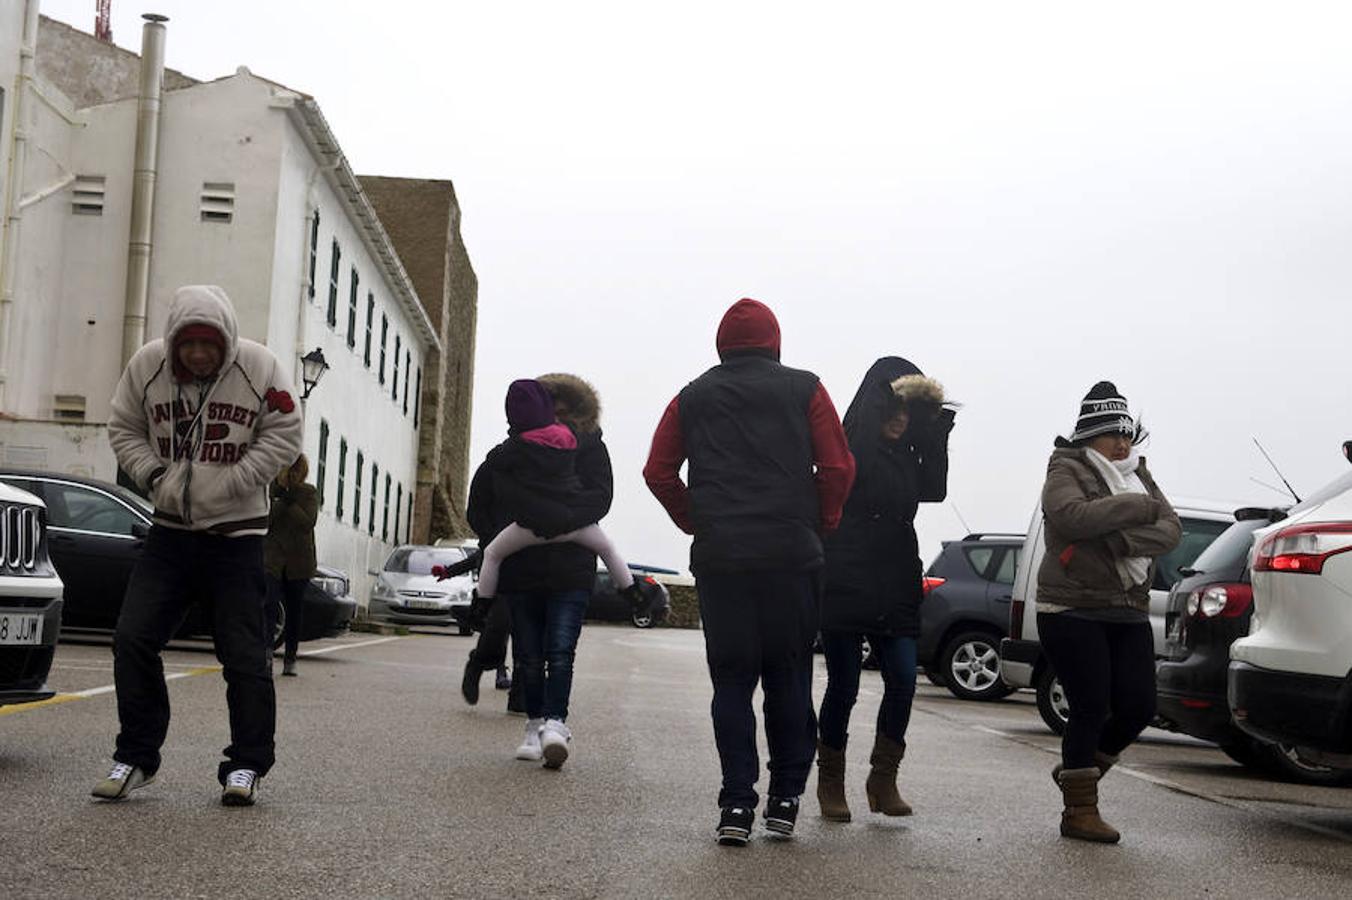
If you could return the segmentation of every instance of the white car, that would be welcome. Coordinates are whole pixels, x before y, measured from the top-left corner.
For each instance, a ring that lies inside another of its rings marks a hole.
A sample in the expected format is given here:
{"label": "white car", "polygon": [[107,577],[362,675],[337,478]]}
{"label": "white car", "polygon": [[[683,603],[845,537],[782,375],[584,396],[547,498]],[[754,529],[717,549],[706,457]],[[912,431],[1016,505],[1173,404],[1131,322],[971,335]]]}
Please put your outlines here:
{"label": "white car", "polygon": [[1304,510],[1256,534],[1251,563],[1254,608],[1249,635],[1232,644],[1228,681],[1228,699],[1234,721],[1243,730],[1262,740],[1293,745],[1304,761],[1339,768],[1352,768],[1352,473],[1335,480]]}
{"label": "white car", "polygon": [[440,581],[432,573],[433,566],[448,566],[464,560],[469,552],[466,548],[417,545],[403,545],[393,550],[381,569],[373,569],[368,573],[376,577],[369,600],[368,615],[372,620],[409,625],[456,625],[463,636],[471,633],[463,617],[470,607],[475,580],[467,574]]}
{"label": "white car", "polygon": [[40,701],[56,694],[46,683],[55,652],[60,626],[64,587],[48,555],[45,506],[42,500],[25,491],[0,483],[0,705]]}
{"label": "white car", "polygon": [[[1033,514],[1020,556],[1012,593],[1009,637],[1000,642],[1000,676],[1012,688],[1032,688],[1036,690],[1039,711],[1049,728],[1060,735],[1068,718],[1069,707],[1055,674],[1042,652],[1038,636],[1036,609],[1037,572],[1045,553],[1044,521],[1040,502]],[[1173,504],[1182,526],[1182,539],[1175,551],[1158,558],[1154,583],[1151,588],[1149,612],[1156,655],[1163,656],[1165,647],[1165,615],[1169,589],[1181,576],[1178,569],[1188,566],[1223,532],[1235,521],[1233,511],[1244,504],[1227,504],[1198,500],[1179,500]]]}

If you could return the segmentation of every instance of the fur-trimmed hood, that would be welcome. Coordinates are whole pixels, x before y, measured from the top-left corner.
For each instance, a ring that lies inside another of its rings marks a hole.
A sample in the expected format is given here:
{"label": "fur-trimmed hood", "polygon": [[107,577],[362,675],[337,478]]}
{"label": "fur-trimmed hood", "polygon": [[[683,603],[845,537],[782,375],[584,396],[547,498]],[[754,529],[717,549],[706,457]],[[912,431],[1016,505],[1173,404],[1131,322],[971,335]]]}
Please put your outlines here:
{"label": "fur-trimmed hood", "polygon": [[545,387],[554,398],[556,403],[561,403],[568,411],[559,418],[583,435],[600,431],[600,418],[601,408],[598,394],[590,383],[575,375],[564,373],[549,373],[535,379]]}
{"label": "fur-trimmed hood", "polygon": [[892,391],[908,405],[919,403],[940,406],[945,402],[944,390],[942,385],[934,379],[919,373],[902,375],[891,382]]}

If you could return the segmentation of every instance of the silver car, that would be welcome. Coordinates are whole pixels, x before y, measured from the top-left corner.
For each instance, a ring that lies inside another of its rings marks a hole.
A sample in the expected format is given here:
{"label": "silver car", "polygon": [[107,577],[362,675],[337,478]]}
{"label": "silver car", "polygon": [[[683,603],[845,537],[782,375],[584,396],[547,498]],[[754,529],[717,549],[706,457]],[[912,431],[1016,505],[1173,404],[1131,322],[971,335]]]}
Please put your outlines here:
{"label": "silver car", "polygon": [[433,566],[447,566],[463,560],[469,553],[464,547],[437,547],[422,545],[402,545],[393,550],[382,568],[369,570],[375,579],[368,606],[368,614],[371,619],[395,624],[457,626],[461,635],[471,634],[470,629],[463,624],[463,615],[471,603],[474,578],[467,574],[440,581],[432,573]]}

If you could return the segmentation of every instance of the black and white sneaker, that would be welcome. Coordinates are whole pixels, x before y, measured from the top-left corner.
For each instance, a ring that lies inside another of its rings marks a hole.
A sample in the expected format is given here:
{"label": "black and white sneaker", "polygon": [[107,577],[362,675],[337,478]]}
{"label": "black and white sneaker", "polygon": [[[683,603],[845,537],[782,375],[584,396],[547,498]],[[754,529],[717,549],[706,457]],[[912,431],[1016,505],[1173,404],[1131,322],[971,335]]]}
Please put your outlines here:
{"label": "black and white sneaker", "polygon": [[221,797],[221,803],[225,806],[251,806],[255,804],[257,796],[259,777],[255,771],[250,769],[237,769],[228,773]]}
{"label": "black and white sneaker", "polygon": [[799,798],[785,798],[772,796],[767,801],[763,816],[766,829],[778,835],[789,837],[793,834],[799,809]]}
{"label": "black and white sneaker", "polygon": [[754,810],[748,807],[724,807],[721,812],[717,833],[717,840],[720,845],[744,847],[748,844],[754,820]]}

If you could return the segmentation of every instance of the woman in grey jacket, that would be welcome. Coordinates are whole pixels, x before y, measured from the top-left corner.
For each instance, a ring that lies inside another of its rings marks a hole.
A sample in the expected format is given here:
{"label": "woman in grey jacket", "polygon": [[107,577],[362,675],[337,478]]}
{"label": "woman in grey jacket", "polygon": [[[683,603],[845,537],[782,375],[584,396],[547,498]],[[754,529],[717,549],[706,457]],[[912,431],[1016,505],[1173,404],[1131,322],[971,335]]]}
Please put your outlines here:
{"label": "woman in grey jacket", "polygon": [[1155,716],[1154,644],[1147,610],[1156,557],[1172,550],[1182,537],[1178,518],[1136,451],[1146,434],[1128,412],[1127,402],[1110,382],[1098,382],[1084,398],[1076,428],[1069,440],[1057,438],[1042,495],[1046,553],[1038,571],[1037,620],[1042,645],[1065,691],[1071,709],[1062,747],[1062,763],[1052,771],[1066,803],[1060,830],[1064,837],[1114,843],[1121,835],[1101,819],[1097,807],[1097,782]]}

